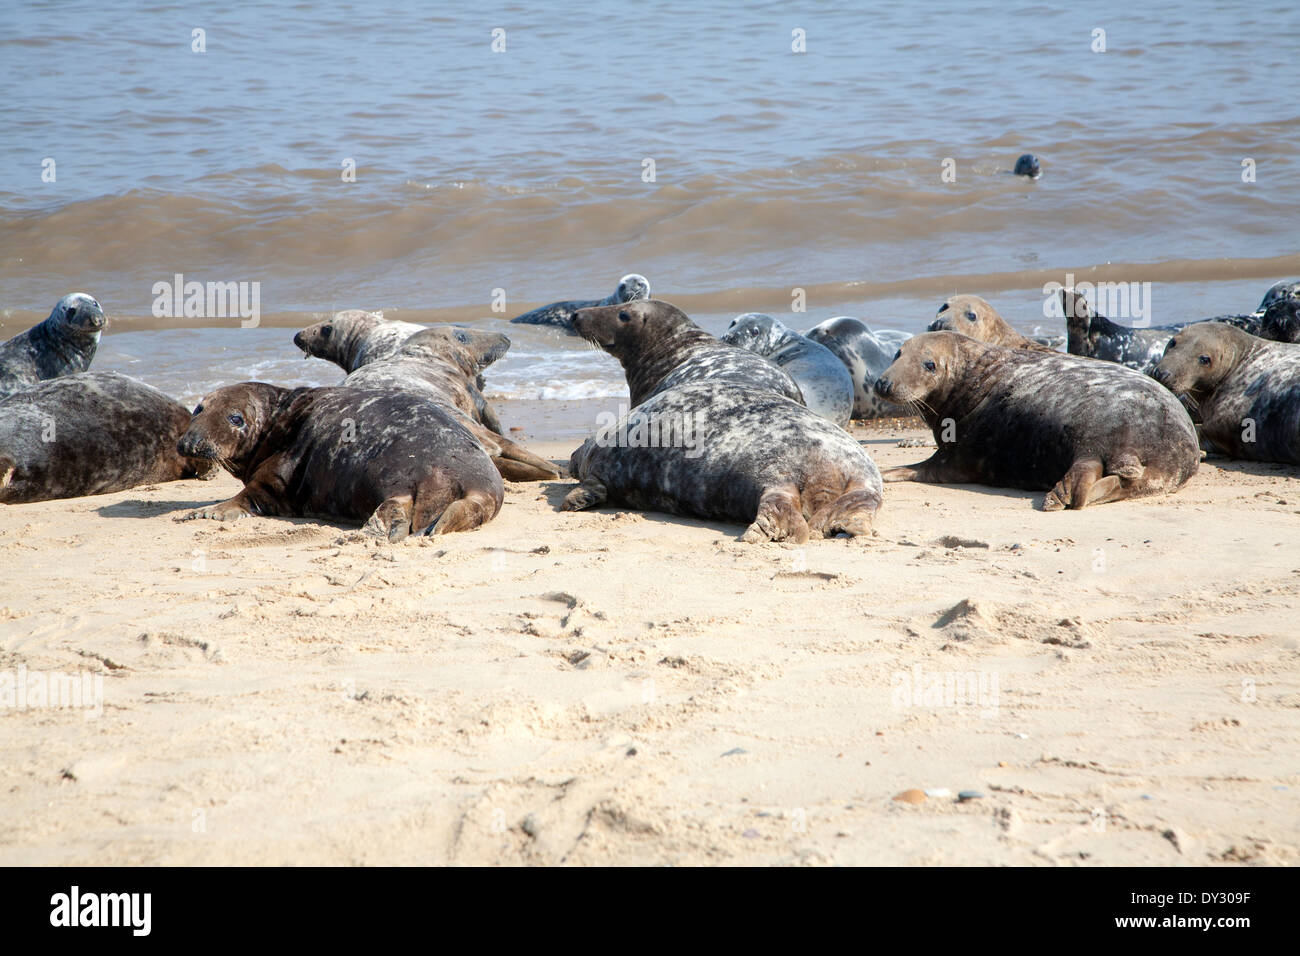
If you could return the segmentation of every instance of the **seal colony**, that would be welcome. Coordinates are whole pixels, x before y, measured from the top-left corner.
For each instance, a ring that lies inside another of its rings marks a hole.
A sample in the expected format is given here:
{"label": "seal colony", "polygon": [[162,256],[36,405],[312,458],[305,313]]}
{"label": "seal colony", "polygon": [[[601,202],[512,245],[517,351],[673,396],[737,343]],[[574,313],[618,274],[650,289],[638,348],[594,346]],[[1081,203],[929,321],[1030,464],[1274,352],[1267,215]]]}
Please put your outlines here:
{"label": "seal colony", "polygon": [[[1060,293],[1086,324],[1070,328],[1074,348],[1084,327],[1098,357],[1066,355],[1019,333],[980,296],[955,295],[944,302],[926,334],[872,329],[848,316],[833,317],[801,335],[767,314],[739,314],[720,340],[628,276],[606,304],[571,310],[563,324],[621,362],[631,409],[590,436],[569,458],[574,480],[559,507],[570,512],[610,504],[745,524],[744,541],[803,541],[812,536],[869,536],[882,501],[882,477],[864,448],[844,431],[850,417],[917,412],[934,433],[939,450],[927,461],[888,471],[883,480],[976,483],[1044,491],[1043,510],[1060,510],[1178,491],[1196,471],[1200,453],[1188,409],[1204,419],[1205,442],[1231,456],[1300,464],[1300,344],[1265,341],[1248,328],[1283,339],[1300,337],[1300,282],[1278,282],[1255,313],[1177,327],[1133,331],[1092,315],[1075,291]],[[365,533],[396,542],[408,535],[472,530],[498,515],[510,481],[556,480],[562,469],[509,439],[483,391],[483,372],[508,353],[511,340],[500,333],[453,325],[427,327],[351,309],[297,332],[292,341],[305,355],[333,362],[348,374],[336,387],[291,389],[253,381],[216,389],[188,416],[177,402],[126,376],[85,372],[104,324],[103,310],[91,297],[75,293],[62,299],[48,318],[0,348],[5,380],[16,391],[0,401],[0,503],[14,503],[102,493],[152,482],[209,476],[218,464],[245,483],[241,494],[184,516],[230,520],[250,515],[313,517],[362,525]],[[1118,360],[1152,370],[1146,376]]]}

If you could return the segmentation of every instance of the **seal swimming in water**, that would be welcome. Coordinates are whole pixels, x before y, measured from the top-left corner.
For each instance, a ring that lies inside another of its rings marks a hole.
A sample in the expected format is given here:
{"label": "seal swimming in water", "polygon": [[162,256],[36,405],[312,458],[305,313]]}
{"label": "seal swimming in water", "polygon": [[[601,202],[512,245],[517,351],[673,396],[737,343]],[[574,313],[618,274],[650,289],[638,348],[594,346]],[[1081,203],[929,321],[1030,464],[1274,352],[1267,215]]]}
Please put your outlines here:
{"label": "seal swimming in water", "polygon": [[185,407],[150,386],[115,372],[83,372],[39,382],[0,401],[0,503],[10,504],[104,494],[153,483],[195,477],[213,477],[216,469],[208,462],[183,457],[177,450],[177,442],[188,426],[191,416]]}
{"label": "seal swimming in water", "polygon": [[365,364],[394,355],[409,336],[425,329],[422,325],[395,320],[389,320],[378,314],[361,310],[342,310],[329,319],[300,330],[294,337],[294,344],[304,352],[304,357],[315,357],[330,361],[350,374]]}
{"label": "seal swimming in water", "polygon": [[963,294],[950,297],[939,308],[936,319],[929,325],[928,332],[952,331],[986,343],[1013,348],[1048,351],[1054,351],[1051,347],[1018,333],[987,301],[978,296]]}
{"label": "seal swimming in water", "polygon": [[836,355],[824,346],[788,328],[772,316],[760,313],[745,313],[732,320],[721,340],[759,354],[782,368],[795,380],[809,409],[842,427],[848,426],[854,408],[854,383],[845,366]]}
{"label": "seal swimming in water", "polygon": [[506,353],[510,344],[509,338],[500,333],[447,326],[436,326],[411,335],[394,355],[367,363],[348,375],[341,386],[353,388],[403,390],[418,393],[450,410],[479,441],[504,478],[519,481],[541,480],[558,477],[560,472],[555,466],[502,435],[500,421],[474,384],[475,377],[488,365]]}
{"label": "seal swimming in water", "polygon": [[1152,379],[1122,366],[1051,352],[990,345],[947,331],[919,335],[906,342],[875,388],[890,401],[914,403],[935,436],[938,449],[931,458],[916,465],[886,470],[883,479],[949,483],[975,483],[1032,490],[1048,490],[1042,509],[1052,511],[1177,491],[1198,468],[1200,454],[1193,424],[1178,399]]}
{"label": "seal swimming in water", "polygon": [[1028,177],[1035,180],[1041,176],[1041,165],[1039,159],[1033,154],[1028,153],[1020,155],[1017,160],[1013,169],[1014,174]]}
{"label": "seal swimming in water", "polygon": [[848,316],[838,316],[826,320],[804,333],[808,339],[824,346],[836,356],[848,371],[853,384],[854,396],[852,418],[861,420],[875,418],[912,416],[910,408],[886,402],[876,395],[873,388],[875,382],[892,361],[892,357],[904,341],[911,337],[910,333],[893,330],[874,331],[858,319]]}
{"label": "seal swimming in water", "polygon": [[579,310],[572,321],[575,332],[620,359],[636,406],[621,421],[589,438],[572,456],[569,470],[581,482],[563,499],[563,510],[582,510],[611,502],[641,509],[746,523],[744,541],[805,541],[810,534],[866,536],[881,502],[881,476],[868,455],[845,431],[795,401],[777,380],[769,387],[756,383],[743,358],[779,373],[779,369],[750,353],[715,341],[671,305],[654,301]]}
{"label": "seal swimming in water", "polygon": [[650,298],[650,284],[644,276],[637,274],[629,274],[621,278],[612,294],[603,299],[562,301],[543,306],[512,318],[509,322],[516,324],[550,325],[564,328],[573,335],[570,318],[575,311],[583,308],[612,305]]}
{"label": "seal swimming in water", "polygon": [[0,398],[43,380],[86,371],[93,359],[107,320],[100,304],[92,297],[83,293],[72,293],[61,298],[45,320],[0,345]]}
{"label": "seal swimming in water", "polygon": [[[1123,326],[1093,312],[1084,296],[1072,289],[1061,289],[1060,297],[1067,324],[1067,348],[1070,353],[1123,364],[1148,374],[1159,363],[1170,340],[1176,332],[1198,322],[1216,322],[1233,326],[1252,335],[1273,338],[1266,331],[1264,322],[1268,309],[1276,304],[1294,300],[1300,293],[1300,281],[1284,281],[1272,285],[1264,296],[1258,309],[1254,313],[1213,316],[1182,323],[1158,326],[1134,327]],[[1284,334],[1279,312],[1279,322],[1276,334]]]}
{"label": "seal swimming in water", "polygon": [[236,497],[183,515],[180,520],[199,518],[234,520],[251,514],[306,517],[364,523],[364,533],[397,542],[412,532],[434,534],[475,529],[496,515],[503,501],[503,480],[478,442],[448,410],[416,393],[333,387],[289,389],[255,381],[220,388],[202,399],[177,446],[182,455],[216,461],[246,485]]}
{"label": "seal swimming in water", "polygon": [[1199,414],[1202,438],[1232,458],[1300,464],[1300,345],[1265,340],[1223,323],[1211,322],[1195,323],[1175,334],[1151,376],[1181,397],[1186,397]]}
{"label": "seal swimming in water", "polygon": [[[639,405],[653,394],[688,382],[703,381],[725,382],[773,392],[804,405],[804,400],[799,387],[785,371],[759,356],[721,341],[698,326],[681,310],[661,300],[640,300],[619,306],[593,307],[573,313],[575,318],[582,313],[614,317],[599,324],[602,329],[612,321],[622,334],[598,341],[583,333],[577,334],[595,343],[620,361],[624,369],[629,388],[632,407]],[[654,350],[647,350],[644,343],[655,342]]]}

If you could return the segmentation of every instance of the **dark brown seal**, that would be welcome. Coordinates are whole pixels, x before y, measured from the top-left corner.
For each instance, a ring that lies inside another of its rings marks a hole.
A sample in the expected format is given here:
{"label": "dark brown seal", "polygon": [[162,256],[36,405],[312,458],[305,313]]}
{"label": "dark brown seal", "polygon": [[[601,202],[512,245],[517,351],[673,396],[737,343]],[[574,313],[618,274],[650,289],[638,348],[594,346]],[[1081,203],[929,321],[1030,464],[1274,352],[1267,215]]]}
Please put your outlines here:
{"label": "dark brown seal", "polygon": [[216,475],[210,462],[186,458],[177,452],[177,441],[189,425],[190,414],[182,405],[149,386],[118,373],[85,372],[42,381],[0,401],[0,502],[11,504],[109,493],[157,482]]}
{"label": "dark brown seal", "polygon": [[364,532],[397,542],[413,531],[426,534],[470,530],[494,518],[503,500],[502,479],[476,439],[444,408],[413,392],[334,387],[289,389],[251,381],[219,389],[202,400],[178,446],[182,454],[217,461],[246,486],[235,498],[189,513],[185,518],[236,519],[250,514],[311,517],[365,523]]}
{"label": "dark brown seal", "polygon": [[579,310],[572,319],[574,331],[620,358],[636,408],[589,439],[571,456],[570,471],[581,483],[564,498],[564,510],[581,510],[610,502],[641,509],[747,523],[744,541],[806,541],[810,534],[867,537],[881,501],[880,475],[867,453],[846,431],[794,400],[798,393],[783,372],[753,353],[716,342],[668,304],[654,301]]}
{"label": "dark brown seal", "polygon": [[510,341],[504,334],[447,326],[436,326],[411,335],[393,356],[369,362],[350,374],[342,383],[343,387],[388,390],[405,390],[420,394],[450,410],[480,442],[504,478],[516,481],[546,480],[559,477],[559,469],[501,434],[502,427],[495,413],[474,383],[475,376],[509,349]]}
{"label": "dark brown seal", "polygon": [[103,310],[95,299],[83,293],[74,293],[61,298],[48,317],[40,323],[0,345],[0,398],[43,380],[86,371],[93,360],[106,320]]}
{"label": "dark brown seal", "polygon": [[1200,419],[1202,438],[1230,457],[1262,461],[1300,463],[1300,345],[1265,340],[1223,323],[1211,321],[1190,325],[1173,336],[1152,375],[1176,394],[1186,398]]}
{"label": "dark brown seal", "polygon": [[1013,348],[1043,351],[1054,351],[1051,347],[1020,334],[986,301],[979,296],[964,294],[951,297],[942,304],[935,319],[928,327],[928,331],[952,331],[986,343]]}
{"label": "dark brown seal", "polygon": [[1200,455],[1193,424],[1179,401],[1152,379],[1126,367],[1058,353],[991,345],[949,332],[925,333],[907,341],[875,387],[884,399],[913,404],[934,433],[939,450],[928,460],[913,466],[886,470],[884,480],[913,480],[941,483],[976,483],[1033,490],[1049,489],[1043,510],[1057,510],[1177,491],[1197,469]]}

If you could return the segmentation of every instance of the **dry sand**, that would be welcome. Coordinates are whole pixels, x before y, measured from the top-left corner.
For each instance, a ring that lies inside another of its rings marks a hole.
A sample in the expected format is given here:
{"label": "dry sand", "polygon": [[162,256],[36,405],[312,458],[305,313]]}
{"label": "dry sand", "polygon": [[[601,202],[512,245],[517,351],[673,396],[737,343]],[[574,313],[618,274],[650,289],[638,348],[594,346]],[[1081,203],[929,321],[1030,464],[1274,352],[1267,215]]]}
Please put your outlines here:
{"label": "dry sand", "polygon": [[[1295,468],[1216,460],[1176,496],[1049,515],[1035,509],[1042,495],[969,487],[889,484],[874,540],[742,545],[739,526],[617,511],[558,513],[567,482],[509,486],[501,515],[481,531],[383,546],[321,521],[173,522],[171,515],[234,494],[235,479],[178,482],[93,498],[0,508],[0,670],[102,674],[103,716],[46,707],[0,709],[0,863],[7,864],[1300,864],[1300,478]],[[920,428],[856,430],[882,467],[928,456],[899,438],[930,440]],[[983,699],[906,697],[916,675],[974,674]],[[572,442],[533,443],[539,453],[566,460]],[[892,799],[912,787],[939,793],[913,805]]]}

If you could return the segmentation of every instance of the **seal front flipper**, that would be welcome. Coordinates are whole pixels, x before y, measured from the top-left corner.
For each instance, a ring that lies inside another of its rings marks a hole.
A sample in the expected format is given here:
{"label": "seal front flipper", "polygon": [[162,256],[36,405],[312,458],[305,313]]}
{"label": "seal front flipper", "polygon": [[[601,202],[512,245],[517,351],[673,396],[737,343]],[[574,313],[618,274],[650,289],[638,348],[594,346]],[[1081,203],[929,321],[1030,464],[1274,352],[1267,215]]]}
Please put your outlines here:
{"label": "seal front flipper", "polygon": [[887,482],[894,481],[916,481],[930,483],[967,483],[975,481],[976,477],[964,469],[957,468],[946,453],[941,449],[925,461],[909,466],[896,466],[882,471],[882,479]]}
{"label": "seal front flipper", "polygon": [[203,518],[224,521],[233,521],[256,513],[253,509],[245,493],[241,492],[233,498],[202,508],[196,509],[175,520],[191,520]]}
{"label": "seal front flipper", "polygon": [[608,494],[605,485],[595,479],[587,478],[567,494],[562,503],[561,508],[566,511],[577,511],[584,510],[604,504],[607,500]]}

